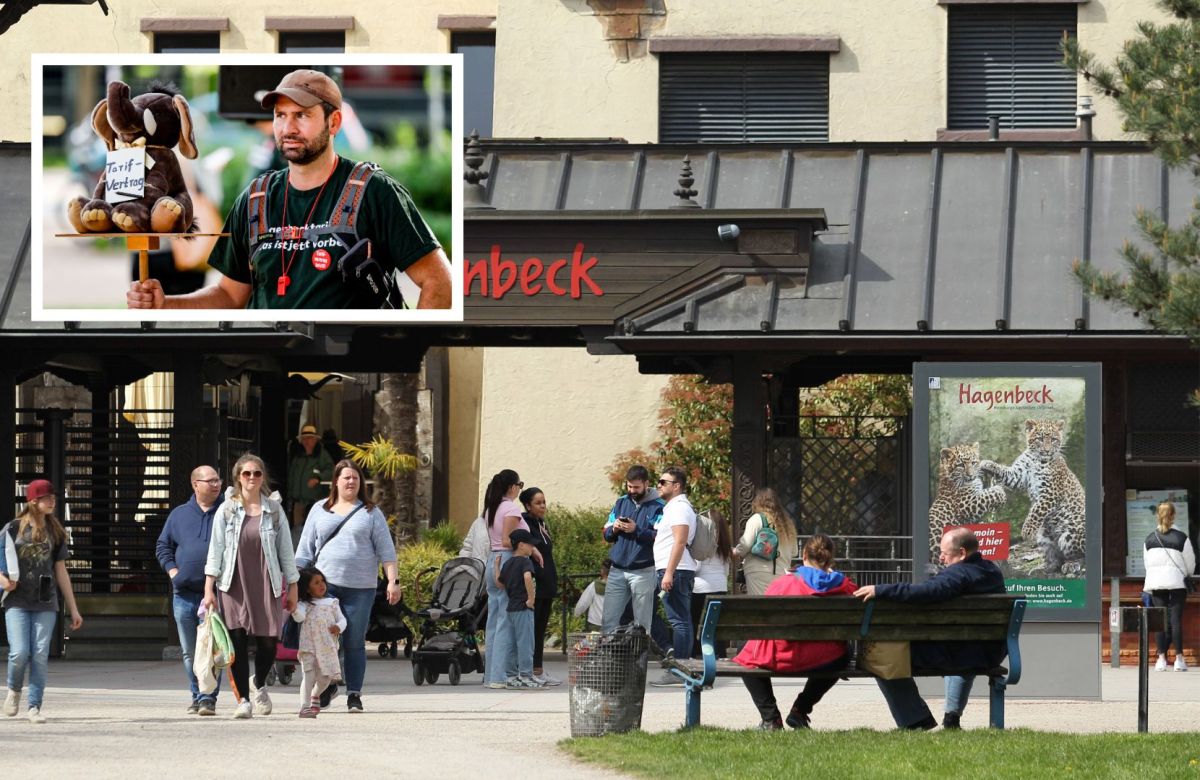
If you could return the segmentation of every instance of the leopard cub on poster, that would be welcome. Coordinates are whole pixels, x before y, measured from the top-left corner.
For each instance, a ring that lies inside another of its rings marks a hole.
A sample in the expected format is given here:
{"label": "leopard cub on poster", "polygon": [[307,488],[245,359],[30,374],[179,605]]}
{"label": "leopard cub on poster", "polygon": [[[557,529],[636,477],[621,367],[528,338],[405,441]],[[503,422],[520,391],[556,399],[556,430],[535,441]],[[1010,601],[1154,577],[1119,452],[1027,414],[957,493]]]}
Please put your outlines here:
{"label": "leopard cub on poster", "polygon": [[1024,422],[1027,447],[1008,468],[985,459],[979,466],[982,471],[997,478],[1006,487],[1023,491],[1029,496],[1031,504],[1028,514],[1022,525],[1021,534],[1026,541],[1035,541],[1043,556],[1043,570],[1048,575],[1081,574],[1086,550],[1085,496],[1080,481],[1068,466],[1061,452],[1065,437],[1063,420],[1030,420]]}
{"label": "leopard cub on poster", "polygon": [[1002,505],[1008,499],[1003,487],[995,486],[985,489],[980,474],[979,443],[970,444],[960,444],[942,449],[940,454],[937,494],[929,509],[929,543],[930,551],[929,566],[930,572],[940,570],[940,541],[946,527],[979,521],[985,513]]}

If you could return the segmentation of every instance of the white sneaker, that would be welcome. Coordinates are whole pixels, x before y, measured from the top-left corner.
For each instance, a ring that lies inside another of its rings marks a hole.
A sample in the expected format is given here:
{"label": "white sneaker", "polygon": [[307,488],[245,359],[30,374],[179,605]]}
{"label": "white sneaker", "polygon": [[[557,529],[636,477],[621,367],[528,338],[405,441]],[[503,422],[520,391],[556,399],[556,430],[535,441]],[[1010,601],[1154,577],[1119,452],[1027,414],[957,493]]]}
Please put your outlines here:
{"label": "white sneaker", "polygon": [[248,700],[243,700],[238,704],[233,717],[236,719],[250,719],[253,715],[253,704]]}
{"label": "white sneaker", "polygon": [[1178,672],[1185,672],[1189,670],[1182,654],[1176,654],[1174,665],[1174,670]]}
{"label": "white sneaker", "polygon": [[8,688],[3,707],[3,711],[6,716],[11,717],[15,716],[18,712],[20,697],[20,693]]}
{"label": "white sneaker", "polygon": [[272,703],[266,688],[255,689],[252,682],[251,687],[251,698],[253,702],[253,710],[255,715],[264,716],[270,715],[273,709]]}
{"label": "white sneaker", "polygon": [[1159,654],[1155,666],[1155,670],[1160,672],[1167,671],[1168,666],[1165,654]]}
{"label": "white sneaker", "polygon": [[38,724],[42,724],[46,722],[46,718],[40,713],[40,707],[35,706],[28,709],[28,718],[31,723]]}

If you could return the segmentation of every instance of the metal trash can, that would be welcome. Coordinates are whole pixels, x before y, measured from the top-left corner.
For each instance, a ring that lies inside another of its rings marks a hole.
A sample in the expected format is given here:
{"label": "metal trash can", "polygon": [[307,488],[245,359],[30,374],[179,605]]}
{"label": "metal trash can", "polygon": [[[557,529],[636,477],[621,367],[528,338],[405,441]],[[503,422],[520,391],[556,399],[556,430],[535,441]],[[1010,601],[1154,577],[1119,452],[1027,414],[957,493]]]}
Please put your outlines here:
{"label": "metal trash can", "polygon": [[640,729],[645,691],[649,638],[641,626],[627,626],[607,635],[596,632],[571,634],[568,639],[568,680],[570,700],[571,737],[594,736]]}

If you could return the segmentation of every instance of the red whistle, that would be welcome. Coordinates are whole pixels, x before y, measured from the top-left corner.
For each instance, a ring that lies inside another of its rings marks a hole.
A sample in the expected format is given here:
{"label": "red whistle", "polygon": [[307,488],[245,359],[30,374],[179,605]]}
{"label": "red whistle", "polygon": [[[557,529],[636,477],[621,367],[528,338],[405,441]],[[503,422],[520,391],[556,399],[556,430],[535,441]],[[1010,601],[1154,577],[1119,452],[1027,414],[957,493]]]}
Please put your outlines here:
{"label": "red whistle", "polygon": [[279,277],[277,284],[277,295],[283,297],[286,293],[287,286],[290,284],[290,277],[286,275],[283,275]]}

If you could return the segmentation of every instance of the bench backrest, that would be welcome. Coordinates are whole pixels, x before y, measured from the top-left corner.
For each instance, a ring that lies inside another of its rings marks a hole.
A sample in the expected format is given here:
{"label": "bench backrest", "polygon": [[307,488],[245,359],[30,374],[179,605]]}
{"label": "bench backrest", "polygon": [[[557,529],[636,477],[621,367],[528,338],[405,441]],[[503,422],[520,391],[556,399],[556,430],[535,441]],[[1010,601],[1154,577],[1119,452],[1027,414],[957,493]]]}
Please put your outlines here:
{"label": "bench backrest", "polygon": [[1015,622],[1018,631],[1024,608],[1024,597],[1005,594],[965,596],[936,604],[919,604],[874,600],[867,602],[848,596],[823,597],[722,595],[708,597],[704,619],[716,618],[715,640],[773,639],[798,640],[898,640],[975,641],[1008,639],[1013,626],[1015,610],[1020,606]]}

